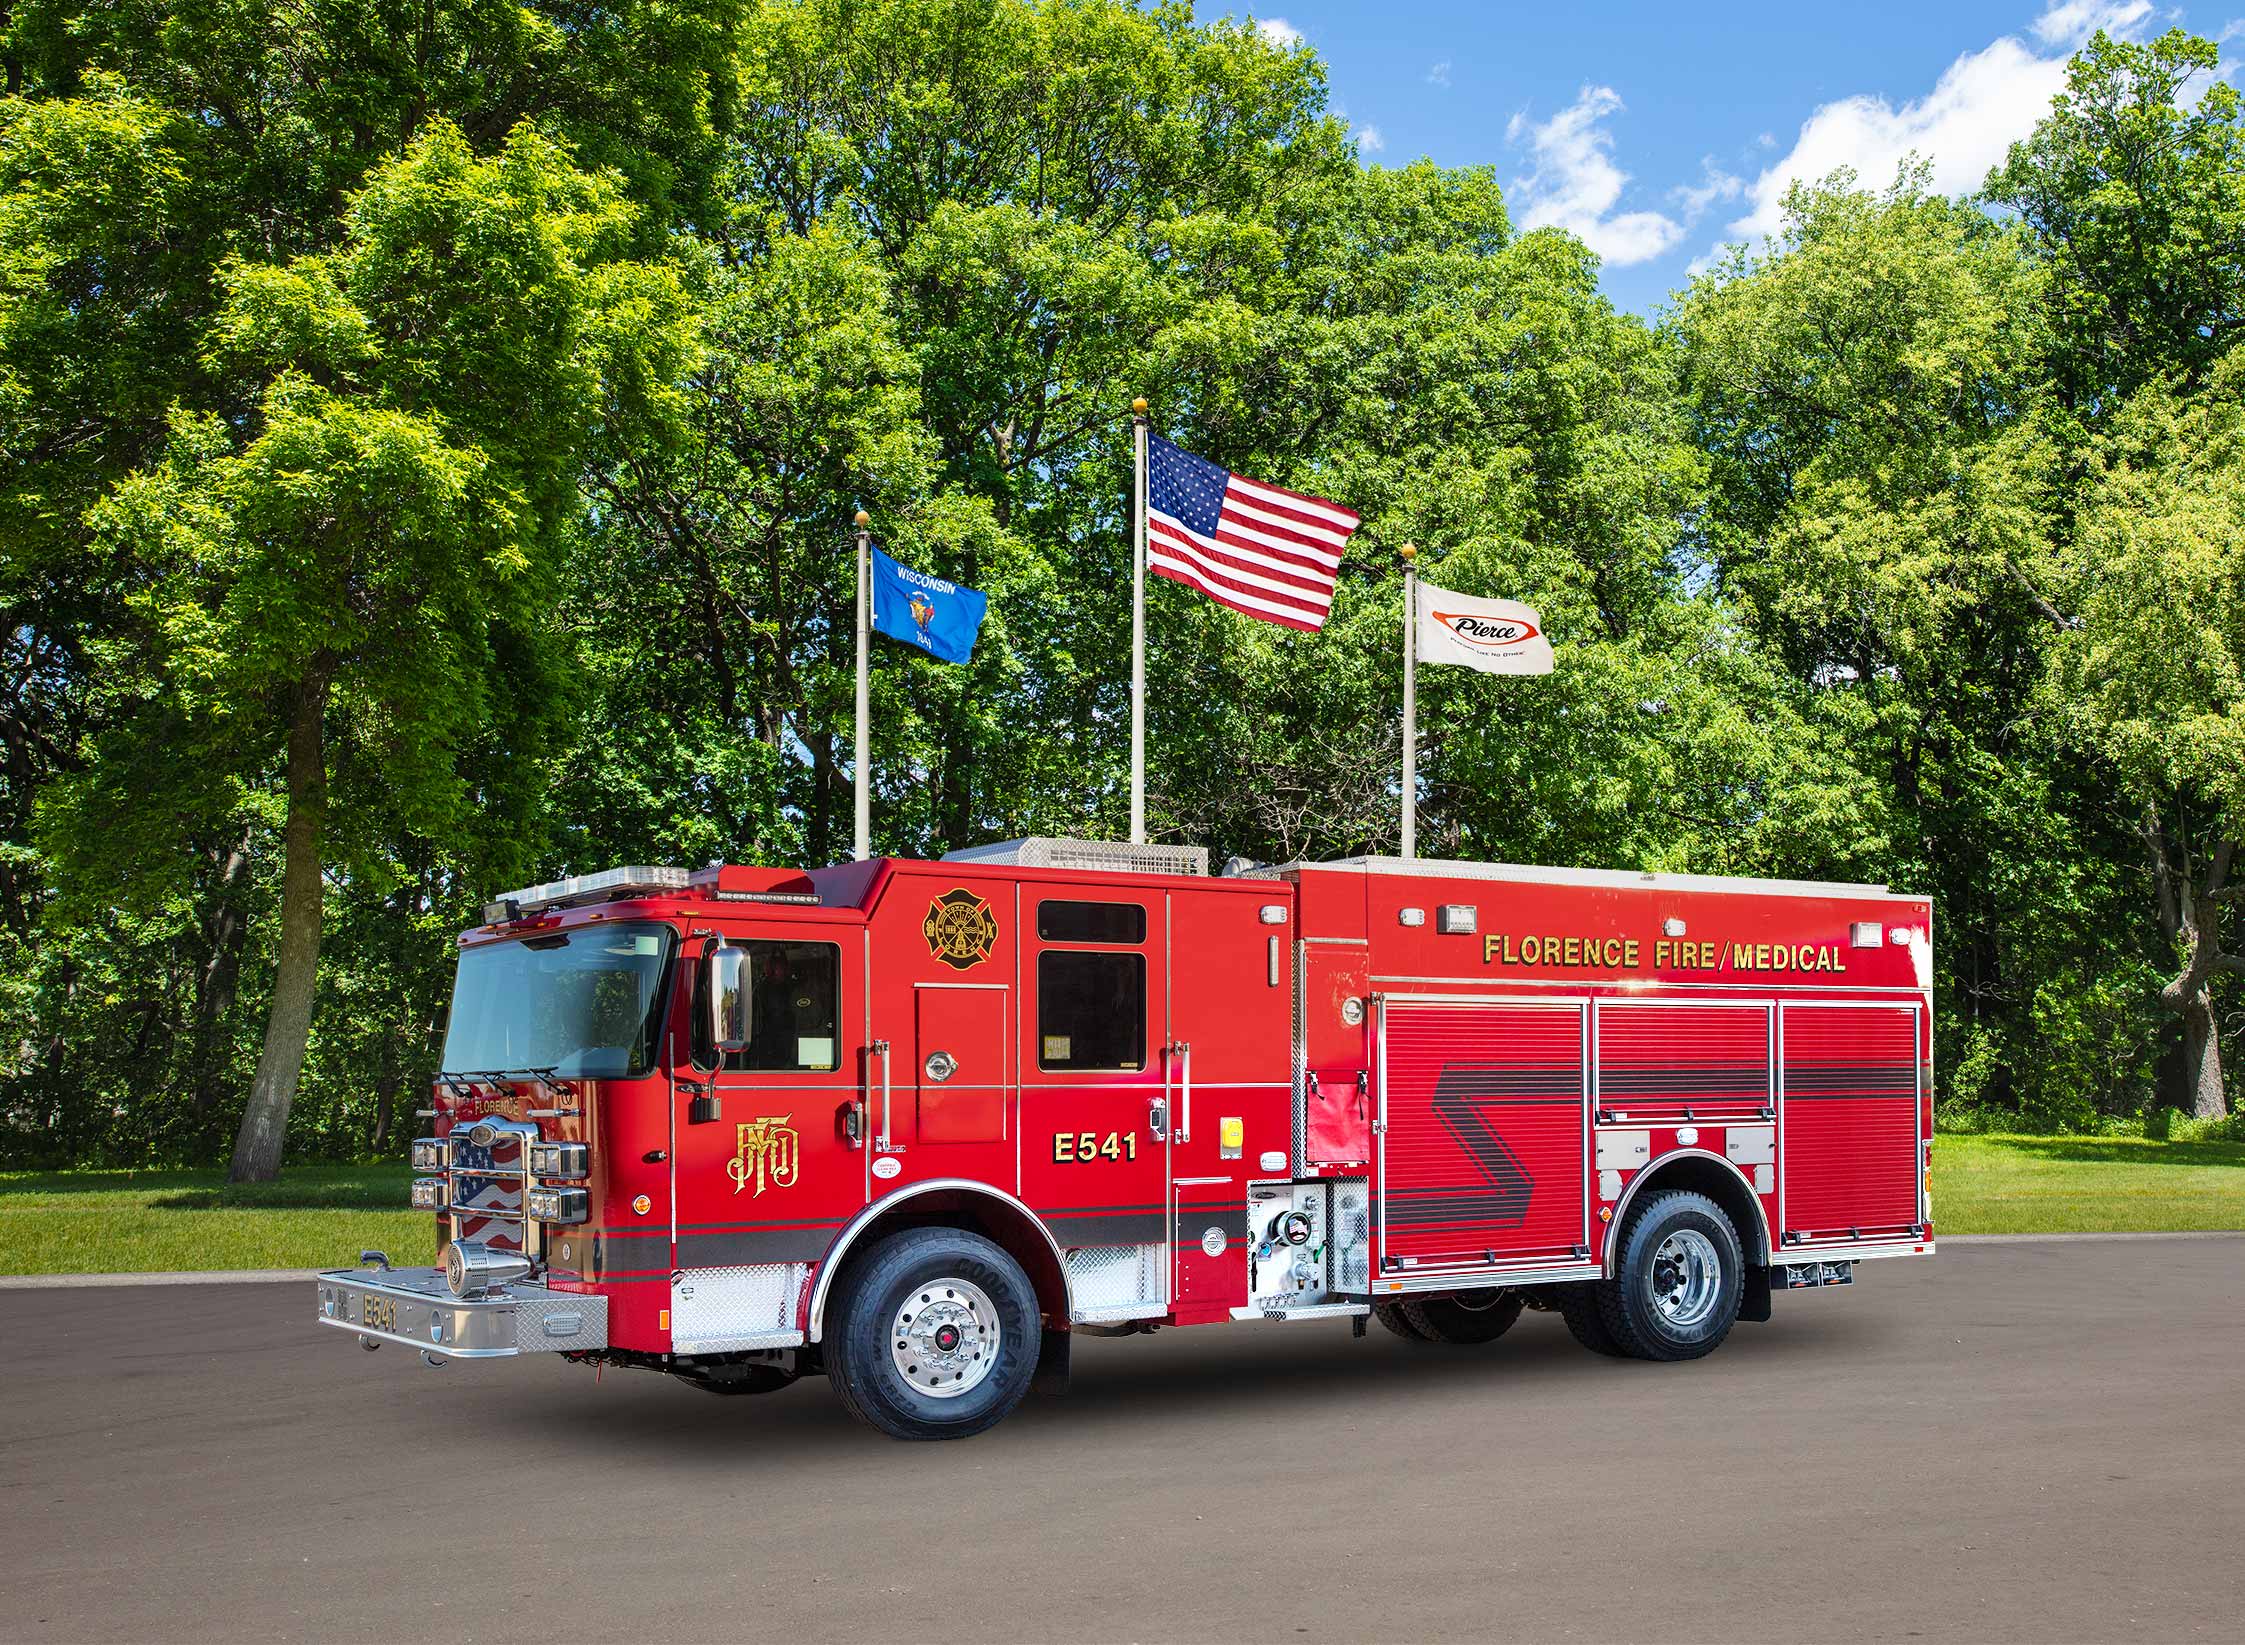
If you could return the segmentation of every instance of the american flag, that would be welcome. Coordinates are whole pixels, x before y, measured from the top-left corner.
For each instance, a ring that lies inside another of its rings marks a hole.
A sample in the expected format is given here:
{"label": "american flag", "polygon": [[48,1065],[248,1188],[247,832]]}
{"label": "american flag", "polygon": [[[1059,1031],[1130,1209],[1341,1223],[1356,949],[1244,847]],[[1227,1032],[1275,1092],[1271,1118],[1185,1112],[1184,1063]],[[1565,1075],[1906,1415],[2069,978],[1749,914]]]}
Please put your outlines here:
{"label": "american flag", "polygon": [[1149,450],[1147,534],[1148,566],[1154,573],[1192,586],[1220,603],[1257,618],[1309,631],[1320,630],[1329,611],[1342,552],[1360,522],[1357,513],[1325,500],[1247,479],[1152,435]]}

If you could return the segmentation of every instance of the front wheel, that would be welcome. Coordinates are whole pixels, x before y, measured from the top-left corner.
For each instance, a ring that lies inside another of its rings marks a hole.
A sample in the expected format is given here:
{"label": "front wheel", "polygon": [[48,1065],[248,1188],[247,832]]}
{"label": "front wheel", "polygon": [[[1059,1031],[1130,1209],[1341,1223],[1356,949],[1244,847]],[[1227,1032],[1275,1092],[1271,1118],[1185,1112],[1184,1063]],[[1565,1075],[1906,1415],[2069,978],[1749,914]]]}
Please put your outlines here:
{"label": "front wheel", "polygon": [[906,1230],[880,1242],[845,1275],[825,1347],[830,1379],[848,1410],[871,1425],[897,1438],[937,1439],[967,1437],[993,1426],[1019,1403],[1031,1383],[1042,1341],[1040,1313],[1033,1288],[1017,1262],[993,1241],[963,1230],[935,1227]]}
{"label": "front wheel", "polygon": [[1743,1294],[1745,1265],[1740,1238],[1728,1217],[1711,1199],[1691,1191],[1662,1194],[1632,1213],[1624,1230],[1615,1279],[1594,1287],[1601,1320],[1618,1345],[1632,1357],[1674,1362],[1704,1356],[1721,1343],[1737,1319]]}

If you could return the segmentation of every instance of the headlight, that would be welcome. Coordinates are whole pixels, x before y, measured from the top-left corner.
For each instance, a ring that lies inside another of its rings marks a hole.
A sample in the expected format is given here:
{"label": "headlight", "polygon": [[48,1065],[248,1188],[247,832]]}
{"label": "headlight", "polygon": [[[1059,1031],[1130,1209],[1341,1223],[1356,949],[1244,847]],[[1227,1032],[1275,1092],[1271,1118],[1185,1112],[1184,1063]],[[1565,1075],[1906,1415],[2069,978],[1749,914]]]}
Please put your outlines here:
{"label": "headlight", "polygon": [[526,1197],[526,1208],[530,1218],[543,1223],[572,1224],[587,1220],[587,1195],[585,1190],[576,1188],[540,1188],[531,1188]]}
{"label": "headlight", "polygon": [[589,1170],[589,1148],[584,1142],[543,1142],[532,1144],[530,1151],[530,1170],[535,1177],[553,1179],[572,1179],[585,1177]]}
{"label": "headlight", "polygon": [[414,1209],[421,1210],[443,1211],[447,1209],[448,1181],[443,1178],[418,1178],[411,1184],[410,1203]]}
{"label": "headlight", "polygon": [[447,1169],[449,1149],[448,1140],[443,1138],[425,1137],[415,1139],[411,1146],[411,1166],[418,1171],[441,1171]]}

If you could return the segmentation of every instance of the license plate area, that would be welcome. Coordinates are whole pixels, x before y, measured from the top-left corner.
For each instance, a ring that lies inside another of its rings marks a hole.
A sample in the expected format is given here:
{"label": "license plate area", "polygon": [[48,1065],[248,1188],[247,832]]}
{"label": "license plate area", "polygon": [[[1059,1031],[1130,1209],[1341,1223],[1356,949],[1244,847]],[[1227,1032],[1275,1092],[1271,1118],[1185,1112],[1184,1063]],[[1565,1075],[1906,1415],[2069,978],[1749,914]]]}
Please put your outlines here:
{"label": "license plate area", "polygon": [[1854,1279],[1854,1263],[1850,1261],[1833,1261],[1781,1265],[1778,1271],[1780,1288],[1795,1289],[1852,1284]]}

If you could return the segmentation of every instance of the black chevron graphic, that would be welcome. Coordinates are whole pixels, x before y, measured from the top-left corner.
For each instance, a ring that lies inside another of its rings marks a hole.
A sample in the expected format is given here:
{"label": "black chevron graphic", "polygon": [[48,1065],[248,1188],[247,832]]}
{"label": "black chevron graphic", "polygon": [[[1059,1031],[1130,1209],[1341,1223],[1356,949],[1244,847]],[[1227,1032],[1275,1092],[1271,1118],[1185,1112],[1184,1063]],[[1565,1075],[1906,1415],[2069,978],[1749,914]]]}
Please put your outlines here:
{"label": "black chevron graphic", "polygon": [[[1391,1227],[1419,1224],[1465,1224],[1514,1227],[1524,1222],[1535,1189],[1531,1175],[1504,1139],[1492,1129],[1483,1108],[1495,1099],[1507,1106],[1579,1106],[1579,1075],[1567,1074],[1572,1083],[1568,1097],[1523,1102],[1517,1094],[1526,1087],[1518,1069],[1445,1066],[1438,1077],[1431,1109],[1477,1168],[1481,1181],[1392,1187],[1387,1192],[1387,1221]],[[1527,1083],[1552,1090],[1550,1081]]]}

